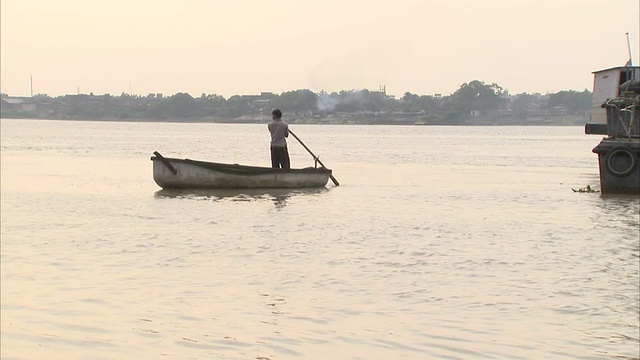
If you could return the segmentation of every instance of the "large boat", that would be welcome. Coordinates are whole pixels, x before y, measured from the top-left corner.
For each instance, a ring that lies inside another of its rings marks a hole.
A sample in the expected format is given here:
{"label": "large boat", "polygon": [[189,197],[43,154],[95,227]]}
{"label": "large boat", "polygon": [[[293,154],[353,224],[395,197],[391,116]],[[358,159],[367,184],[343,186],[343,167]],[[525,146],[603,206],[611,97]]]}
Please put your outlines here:
{"label": "large boat", "polygon": [[594,72],[593,104],[589,123],[585,124],[585,134],[592,134],[607,135],[592,151],[598,155],[601,193],[640,194],[640,167],[639,163],[640,153],[640,67],[627,65]]}
{"label": "large boat", "polygon": [[153,165],[153,180],[164,189],[242,189],[293,188],[317,188],[324,187],[331,176],[332,171],[324,167],[313,167],[297,169],[282,169],[210,162],[186,159],[166,158],[156,151],[151,158]]}

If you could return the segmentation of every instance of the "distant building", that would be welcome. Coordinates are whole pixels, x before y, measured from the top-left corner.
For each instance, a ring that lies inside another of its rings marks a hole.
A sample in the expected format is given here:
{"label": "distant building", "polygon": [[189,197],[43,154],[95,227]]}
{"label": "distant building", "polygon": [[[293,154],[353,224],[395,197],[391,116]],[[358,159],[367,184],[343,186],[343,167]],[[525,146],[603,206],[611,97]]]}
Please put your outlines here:
{"label": "distant building", "polygon": [[36,105],[31,98],[4,97],[1,97],[1,107],[3,111],[17,111],[32,112],[36,110]]}
{"label": "distant building", "polygon": [[271,100],[257,99],[259,100],[256,100],[252,101],[252,105],[251,105],[253,109],[260,110],[270,109],[271,107]]}
{"label": "distant building", "polygon": [[386,98],[395,99],[395,96],[393,95],[387,95],[386,91],[386,87],[385,85],[381,85],[378,91],[370,91],[370,93],[375,94],[380,94],[384,97]]}

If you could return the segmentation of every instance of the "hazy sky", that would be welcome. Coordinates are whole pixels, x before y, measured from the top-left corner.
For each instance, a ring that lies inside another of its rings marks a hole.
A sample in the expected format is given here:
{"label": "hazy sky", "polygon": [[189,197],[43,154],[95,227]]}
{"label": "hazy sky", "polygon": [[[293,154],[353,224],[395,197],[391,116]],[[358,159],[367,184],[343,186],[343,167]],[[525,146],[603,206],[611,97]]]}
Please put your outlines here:
{"label": "hazy sky", "polygon": [[225,96],[306,89],[316,92],[365,89],[376,90],[384,84],[388,93],[400,96],[407,91],[422,95],[454,92],[464,83],[476,80],[498,84],[513,94],[592,89],[592,71],[625,64],[629,57],[625,33],[629,33],[634,64],[638,65],[640,0],[250,0],[120,0],[98,1],[76,0],[0,0],[1,11],[0,90],[13,96],[29,96],[31,76],[34,94],[43,93],[53,96],[78,93],[111,94],[188,93],[195,97],[203,93]]}

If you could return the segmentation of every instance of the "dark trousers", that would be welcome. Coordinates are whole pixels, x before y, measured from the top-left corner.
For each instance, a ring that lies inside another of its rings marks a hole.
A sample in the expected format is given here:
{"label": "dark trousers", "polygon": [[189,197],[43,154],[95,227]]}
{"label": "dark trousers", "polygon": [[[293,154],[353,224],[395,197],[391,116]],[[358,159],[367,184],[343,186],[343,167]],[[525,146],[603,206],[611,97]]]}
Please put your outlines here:
{"label": "dark trousers", "polygon": [[290,169],[290,160],[288,152],[287,147],[271,147],[271,156],[272,168],[277,168]]}

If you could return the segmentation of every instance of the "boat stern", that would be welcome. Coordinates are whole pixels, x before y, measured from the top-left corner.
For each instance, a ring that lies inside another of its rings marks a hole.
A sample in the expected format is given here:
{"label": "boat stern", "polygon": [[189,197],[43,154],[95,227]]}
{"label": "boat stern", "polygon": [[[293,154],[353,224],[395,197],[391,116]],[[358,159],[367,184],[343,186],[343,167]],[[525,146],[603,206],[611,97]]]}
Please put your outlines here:
{"label": "boat stern", "polygon": [[617,139],[608,139],[604,138],[592,151],[598,155],[601,191],[605,193],[632,194],[640,194],[640,139],[634,139],[625,140]]}

